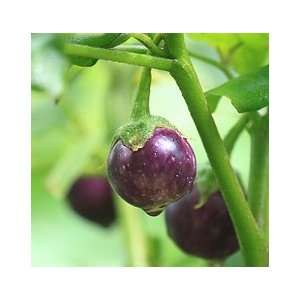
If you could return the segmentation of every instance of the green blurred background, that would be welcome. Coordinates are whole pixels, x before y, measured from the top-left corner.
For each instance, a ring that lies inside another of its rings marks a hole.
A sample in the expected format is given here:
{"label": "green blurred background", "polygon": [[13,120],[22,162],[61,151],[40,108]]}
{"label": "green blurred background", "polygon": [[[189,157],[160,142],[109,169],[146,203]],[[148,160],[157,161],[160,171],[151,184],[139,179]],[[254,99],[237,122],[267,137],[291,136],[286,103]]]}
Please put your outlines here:
{"label": "green blurred background", "polygon": [[[53,34],[32,34],[32,184],[32,266],[128,266],[128,249],[122,225],[118,222],[108,229],[104,229],[79,217],[66,206],[65,194],[74,180],[82,174],[106,174],[106,159],[113,133],[121,125],[127,122],[131,107],[141,68],[122,64],[100,61],[92,67],[84,68],[73,66],[69,68],[68,63],[51,44]],[[166,72],[153,70],[153,80],[151,90],[151,113],[165,117],[179,129],[188,139],[195,151],[198,165],[206,163],[207,158],[200,139],[181,94],[173,79]],[[164,214],[154,218],[131,206],[139,220],[141,229],[151,242],[150,251],[152,265],[161,266],[206,266],[207,261],[186,255],[178,249],[168,237],[164,223]],[[242,51],[241,57],[232,68],[232,72],[246,73],[267,62],[267,57],[258,61],[257,45],[263,38],[266,43],[267,35],[254,34],[249,40],[253,47]],[[240,137],[233,152],[232,165],[240,172],[243,182],[247,187],[249,164],[250,139],[245,131]],[[205,90],[218,86],[228,79],[219,69],[198,60],[192,59],[200,80]],[[213,116],[223,137],[240,116],[227,98],[222,98]],[[188,35],[187,42],[189,48],[208,57],[219,60],[219,55],[211,38]],[[226,50],[231,44],[233,38],[219,33],[217,44]],[[244,265],[238,252],[227,260],[225,265],[230,266]]]}

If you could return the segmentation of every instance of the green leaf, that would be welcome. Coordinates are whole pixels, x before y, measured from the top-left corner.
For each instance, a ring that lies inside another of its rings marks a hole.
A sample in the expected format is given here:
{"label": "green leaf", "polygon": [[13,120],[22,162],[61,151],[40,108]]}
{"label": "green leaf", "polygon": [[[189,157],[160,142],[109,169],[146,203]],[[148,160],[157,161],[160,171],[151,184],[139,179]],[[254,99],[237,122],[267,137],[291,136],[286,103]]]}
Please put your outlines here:
{"label": "green leaf", "polygon": [[209,109],[211,113],[215,112],[216,109],[219,102],[221,98],[221,96],[212,94],[207,94],[206,97]]}
{"label": "green leaf", "polygon": [[269,35],[266,33],[195,33],[187,35],[195,41],[202,41],[208,44],[214,48],[219,52],[224,63],[233,67],[240,74],[246,74],[257,70],[268,63],[269,39]]}
{"label": "green leaf", "polygon": [[237,110],[241,113],[251,111],[255,111],[260,109],[268,105],[269,101],[269,66],[265,66],[258,71],[250,74],[244,75],[229,81],[222,85],[205,93],[208,95],[223,96],[230,98],[232,103]]}
{"label": "green leaf", "polygon": [[238,35],[234,33],[191,33],[187,35],[194,40],[206,42],[208,44],[213,47],[218,48],[223,52],[225,53],[229,51],[229,49],[241,41]]}
{"label": "green leaf", "polygon": [[96,64],[97,63],[97,59],[90,58],[86,58],[78,56],[70,56],[71,63],[74,65],[84,67],[90,67]]}
{"label": "green leaf", "polygon": [[72,34],[70,38],[69,42],[77,44],[90,46],[93,47],[99,47],[103,48],[106,47],[110,47],[113,42],[119,37],[120,37],[121,33],[105,33],[103,34]]}
{"label": "green leaf", "polygon": [[257,70],[264,65],[268,64],[268,54],[269,48],[268,44],[269,40],[268,38],[268,34],[262,33],[246,33],[238,35],[242,44],[236,51],[232,57],[232,59],[230,63],[240,74],[244,74],[256,71]]}
{"label": "green leaf", "polygon": [[36,90],[45,91],[54,98],[58,97],[62,92],[64,88],[65,80],[65,76],[67,71],[69,67],[69,62],[60,49],[58,41],[55,35],[47,34],[32,34],[32,38],[31,45],[32,43],[31,58],[31,85],[35,91]]}

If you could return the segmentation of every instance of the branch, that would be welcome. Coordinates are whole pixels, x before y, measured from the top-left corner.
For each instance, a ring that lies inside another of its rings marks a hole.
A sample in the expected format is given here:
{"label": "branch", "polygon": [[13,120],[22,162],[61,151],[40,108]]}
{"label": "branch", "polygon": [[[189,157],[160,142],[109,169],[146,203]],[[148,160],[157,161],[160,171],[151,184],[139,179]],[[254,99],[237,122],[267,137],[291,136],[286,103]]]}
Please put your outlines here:
{"label": "branch", "polygon": [[157,57],[144,54],[133,53],[112,49],[95,48],[83,45],[71,44],[67,44],[64,46],[64,50],[67,55],[98,59],[107,60],[121,63],[125,63],[133,65],[149,67],[161,70],[170,71],[173,63],[173,60],[165,58]]}
{"label": "branch", "polygon": [[226,135],[224,139],[224,145],[228,153],[229,157],[230,157],[232,151],[236,141],[240,135],[243,130],[246,126],[249,120],[249,118],[248,114],[245,114],[240,117],[240,118],[236,123],[229,131]]}
{"label": "branch", "polygon": [[141,45],[123,45],[119,46],[113,49],[120,51],[130,52],[132,53],[147,54],[148,49]]}
{"label": "branch", "polygon": [[144,34],[140,33],[131,33],[130,36],[141,42],[143,44],[149,49],[151,53],[156,55],[159,56],[166,57],[166,56],[165,52],[156,45],[150,37]]}
{"label": "branch", "polygon": [[267,180],[268,176],[268,119],[266,116],[262,117],[258,116],[254,121],[253,126],[249,129],[251,140],[251,152],[250,171],[248,189],[248,198],[250,207],[255,218],[260,225],[262,225],[264,216],[262,212],[264,208],[268,204],[264,203],[269,199],[266,199],[268,184]]}

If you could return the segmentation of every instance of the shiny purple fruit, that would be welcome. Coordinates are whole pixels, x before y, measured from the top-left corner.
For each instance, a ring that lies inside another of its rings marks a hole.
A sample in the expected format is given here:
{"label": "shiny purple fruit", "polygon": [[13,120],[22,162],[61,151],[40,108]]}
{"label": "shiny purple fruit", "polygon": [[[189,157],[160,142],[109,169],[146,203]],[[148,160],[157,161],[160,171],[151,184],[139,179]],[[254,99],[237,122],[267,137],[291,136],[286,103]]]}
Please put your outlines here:
{"label": "shiny purple fruit", "polygon": [[115,209],[113,201],[112,190],[108,182],[105,178],[97,176],[87,176],[78,178],[70,189],[67,196],[69,203],[73,209],[75,211],[81,216],[87,219],[103,226],[107,227],[112,224],[115,219]]}
{"label": "shiny purple fruit", "polygon": [[198,190],[195,186],[193,191],[177,202],[167,207],[165,216],[168,234],[175,243],[180,248],[186,253],[209,259],[223,259],[237,251],[239,248],[238,241],[234,230],[233,225],[221,194],[219,191],[212,194],[204,205],[198,208],[194,207],[199,203],[200,195]]}
{"label": "shiny purple fruit", "polygon": [[108,171],[110,180],[114,188],[124,200],[133,205],[143,209],[150,215],[154,216],[160,214],[166,205],[179,199],[192,190],[193,184],[196,174],[196,159],[193,151],[187,140],[176,131],[168,128],[156,128],[151,138],[145,143],[144,147],[136,151],[132,150],[123,144],[121,140],[117,141],[112,148],[108,160]]}

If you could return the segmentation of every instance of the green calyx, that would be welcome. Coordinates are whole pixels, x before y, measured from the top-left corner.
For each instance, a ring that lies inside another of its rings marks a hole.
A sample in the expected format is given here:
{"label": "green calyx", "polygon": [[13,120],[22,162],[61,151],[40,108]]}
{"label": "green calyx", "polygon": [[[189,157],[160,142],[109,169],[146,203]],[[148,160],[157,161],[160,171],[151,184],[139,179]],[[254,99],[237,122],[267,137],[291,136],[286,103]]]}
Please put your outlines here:
{"label": "green calyx", "polygon": [[200,192],[201,196],[198,202],[195,206],[195,209],[201,208],[208,200],[209,196],[213,193],[219,190],[219,185],[217,181],[217,179],[213,170],[209,164],[205,164],[205,165],[199,167],[198,169],[199,171],[197,175],[197,179],[196,183]]}
{"label": "green calyx", "polygon": [[[194,208],[197,209],[202,207],[208,200],[210,196],[214,193],[218,191],[220,191],[220,186],[217,180],[215,173],[209,164],[205,164],[203,165],[198,167],[198,171],[196,183],[198,188],[200,192],[200,198],[198,202],[195,206]],[[246,191],[241,178],[240,174],[237,172],[235,172],[237,177],[239,181],[244,194],[246,194]]]}
{"label": "green calyx", "polygon": [[125,145],[131,149],[131,150],[136,151],[144,147],[145,143],[151,138],[156,128],[170,128],[174,130],[178,130],[164,118],[159,116],[146,116],[136,120],[132,121],[119,128],[116,133],[113,140],[113,144],[120,138],[124,145]]}

